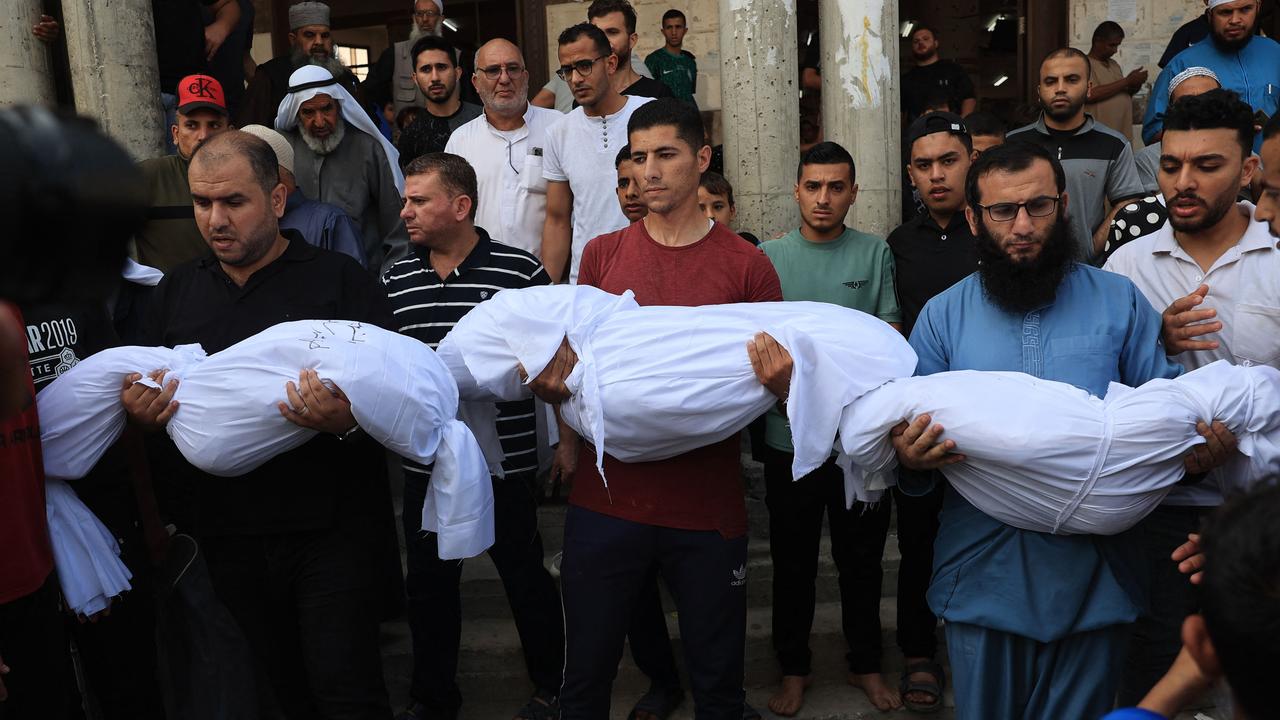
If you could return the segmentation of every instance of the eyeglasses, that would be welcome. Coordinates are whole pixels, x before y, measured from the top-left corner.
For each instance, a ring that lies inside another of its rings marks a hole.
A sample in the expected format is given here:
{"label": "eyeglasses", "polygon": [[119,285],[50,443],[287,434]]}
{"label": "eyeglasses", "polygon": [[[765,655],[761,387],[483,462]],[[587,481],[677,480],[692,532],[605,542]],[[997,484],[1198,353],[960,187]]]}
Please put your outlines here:
{"label": "eyeglasses", "polygon": [[563,65],[556,71],[556,75],[566,82],[570,80],[575,71],[584,78],[590,77],[596,63],[610,56],[606,55],[590,60],[580,60],[570,64]]}
{"label": "eyeglasses", "polygon": [[425,11],[414,11],[412,15],[416,18],[438,18],[443,15],[437,10],[427,10]]}
{"label": "eyeglasses", "polygon": [[985,210],[992,221],[997,222],[1008,222],[1013,221],[1024,207],[1029,217],[1045,217],[1054,213],[1061,199],[1060,196],[1041,196],[1022,203],[999,203],[988,206],[978,204],[979,208]]}
{"label": "eyeglasses", "polygon": [[510,77],[514,78],[525,71],[524,66],[514,63],[503,65],[500,64],[477,68],[476,72],[480,73],[489,80],[496,81],[500,78],[503,71]]}

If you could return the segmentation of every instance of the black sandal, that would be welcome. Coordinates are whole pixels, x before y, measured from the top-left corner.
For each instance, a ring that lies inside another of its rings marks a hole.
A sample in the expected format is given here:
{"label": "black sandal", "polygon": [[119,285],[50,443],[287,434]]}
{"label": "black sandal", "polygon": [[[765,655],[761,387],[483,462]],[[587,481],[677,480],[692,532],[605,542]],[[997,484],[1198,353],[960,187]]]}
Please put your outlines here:
{"label": "black sandal", "polygon": [[638,713],[642,712],[647,713],[661,720],[668,720],[684,699],[684,690],[678,686],[665,688],[651,687],[636,703],[627,717],[627,720],[637,720]]}
{"label": "black sandal", "polygon": [[[924,661],[909,665],[903,670],[899,686],[902,699],[906,707],[911,711],[919,713],[932,713],[941,709],[943,702],[943,692],[945,688],[945,674],[941,665],[933,661]],[[908,699],[908,693],[926,693],[933,696],[933,701],[928,703],[914,702]],[[910,676],[915,673],[927,673],[933,676],[934,680],[930,682],[912,681]]]}

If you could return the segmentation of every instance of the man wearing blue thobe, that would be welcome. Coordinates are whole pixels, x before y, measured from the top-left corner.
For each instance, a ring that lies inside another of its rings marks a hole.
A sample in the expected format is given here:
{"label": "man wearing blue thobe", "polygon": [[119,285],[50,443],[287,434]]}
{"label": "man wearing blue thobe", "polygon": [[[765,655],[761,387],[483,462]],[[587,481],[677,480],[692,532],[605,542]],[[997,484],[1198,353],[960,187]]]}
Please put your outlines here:
{"label": "man wearing blue thobe", "polygon": [[[1136,386],[1154,378],[1174,378],[1182,369],[1167,359],[1161,340],[1162,318],[1128,279],[1075,262],[1066,216],[1068,201],[1062,168],[1046,150],[1025,144],[1007,144],[984,153],[969,172],[966,215],[977,240],[980,270],[928,302],[909,339],[919,358],[919,375],[954,370],[1020,371],[1045,379],[1071,383],[1101,398],[1112,381]],[[1111,709],[1129,625],[1142,612],[1145,601],[1137,581],[1142,546],[1128,536],[1059,536],[1016,529],[983,514],[956,493],[947,493],[935,547],[934,574],[928,596],[931,609],[945,619],[958,719],[1095,718]],[[928,471],[963,459],[963,453],[926,414],[893,428],[892,439],[902,465]],[[1201,430],[1209,445],[1188,459],[1188,471],[1201,472],[1231,451],[1232,437],[1218,424]],[[931,472],[925,487],[902,487],[910,494],[926,493],[941,476]]]}

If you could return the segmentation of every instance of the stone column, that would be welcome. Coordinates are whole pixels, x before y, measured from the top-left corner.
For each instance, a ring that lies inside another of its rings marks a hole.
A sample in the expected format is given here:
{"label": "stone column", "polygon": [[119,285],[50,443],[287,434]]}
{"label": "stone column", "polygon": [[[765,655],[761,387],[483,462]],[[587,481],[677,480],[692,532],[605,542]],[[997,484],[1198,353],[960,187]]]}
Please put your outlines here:
{"label": "stone column", "polygon": [[76,110],[97,120],[107,134],[119,142],[138,160],[159,156],[164,153],[163,132],[167,133],[159,93],[158,69],[150,0],[63,0],[64,32],[66,38]]}
{"label": "stone column", "polygon": [[721,83],[725,174],[734,187],[738,227],[767,240],[798,225],[798,212],[793,196],[795,168],[799,157],[798,73],[795,0],[719,0]]}
{"label": "stone column", "polygon": [[42,13],[42,0],[6,0],[5,9],[0,12],[0,105],[21,104],[38,104],[52,106],[57,104],[49,48],[32,34],[32,26],[37,23]]}
{"label": "stone column", "polygon": [[901,173],[905,171],[901,155],[897,3],[884,0],[823,0],[819,4],[824,139],[836,142],[847,148],[855,158],[859,193],[845,224],[884,238],[901,220]]}

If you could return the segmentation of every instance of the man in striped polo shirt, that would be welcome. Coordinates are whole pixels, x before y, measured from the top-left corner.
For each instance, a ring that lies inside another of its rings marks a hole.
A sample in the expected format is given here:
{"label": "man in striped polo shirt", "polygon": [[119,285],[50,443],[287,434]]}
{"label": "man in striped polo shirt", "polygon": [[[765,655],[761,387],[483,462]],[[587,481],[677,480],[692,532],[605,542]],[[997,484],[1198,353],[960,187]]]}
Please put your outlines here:
{"label": "man in striped polo shirt", "polygon": [[[463,158],[447,153],[431,153],[415,159],[405,169],[405,204],[401,213],[411,240],[409,256],[388,268],[383,278],[399,331],[435,347],[468,311],[501,290],[550,284],[550,279],[539,261],[530,253],[492,240],[484,229],[474,225],[477,185],[475,170]],[[504,454],[504,479],[494,479],[496,542],[488,551],[501,577],[524,648],[527,668],[536,688],[536,694],[515,717],[540,720],[557,717],[563,662],[563,621],[558,591],[543,564],[543,548],[536,517],[537,452],[533,400],[498,404],[497,432]],[[404,720],[456,718],[462,699],[455,680],[460,639],[460,563],[439,560],[436,535],[420,532],[421,509],[432,469],[406,460],[403,520],[409,566],[406,581],[414,656],[410,707],[399,717]]]}

